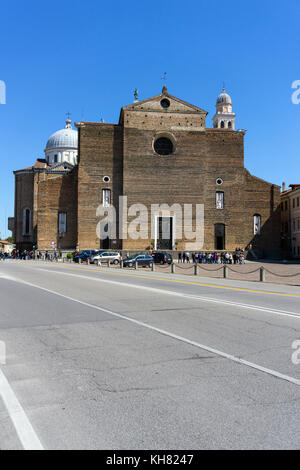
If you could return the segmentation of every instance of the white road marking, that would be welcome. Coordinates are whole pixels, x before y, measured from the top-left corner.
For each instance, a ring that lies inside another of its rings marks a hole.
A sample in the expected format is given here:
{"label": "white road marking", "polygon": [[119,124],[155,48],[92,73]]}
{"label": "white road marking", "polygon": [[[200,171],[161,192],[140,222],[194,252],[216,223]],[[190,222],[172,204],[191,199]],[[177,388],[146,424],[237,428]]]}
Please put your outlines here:
{"label": "white road marking", "polygon": [[12,421],[22,445],[25,450],[44,450],[44,449],[29,420],[27,416],[5,376],[0,368],[0,396],[1,396],[5,406]]}
{"label": "white road marking", "polygon": [[92,277],[78,274],[70,273],[48,269],[41,269],[43,270],[52,273],[76,277],[77,278],[81,278],[103,283],[107,283],[136,289],[140,289],[161,294],[176,296],[190,299],[194,300],[198,300],[206,302],[218,303],[236,307],[260,311],[283,316],[287,316],[296,318],[300,319],[300,315],[295,312],[276,309],[267,307],[248,304],[219,299],[203,296],[199,296],[191,294],[187,294],[170,290],[155,288],[147,286],[141,285],[132,284],[118,281]]}
{"label": "white road marking", "polygon": [[261,366],[260,365],[243,359],[211,347],[202,344],[188,339],[165,330],[156,327],[119,313],[82,301],[60,293],[20,279],[10,277],[10,279],[28,286],[33,287],[83,305],[100,311],[121,319],[125,320],[163,335],[177,340],[201,349],[232,361],[236,363],[241,364],[262,372],[300,386],[300,380],[298,379],[268,368]]}

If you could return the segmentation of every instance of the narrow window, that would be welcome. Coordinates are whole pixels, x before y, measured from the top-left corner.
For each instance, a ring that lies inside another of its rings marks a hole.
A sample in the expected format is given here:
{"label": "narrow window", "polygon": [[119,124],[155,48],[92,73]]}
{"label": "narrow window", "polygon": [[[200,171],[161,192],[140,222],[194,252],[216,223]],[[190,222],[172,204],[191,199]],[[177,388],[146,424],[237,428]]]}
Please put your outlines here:
{"label": "narrow window", "polygon": [[67,220],[67,214],[64,212],[60,212],[58,215],[58,232],[61,233],[66,233],[67,229],[67,224],[66,226]]}
{"label": "narrow window", "polygon": [[224,209],[224,192],[222,192],[218,191],[217,193],[216,191],[216,209]]}
{"label": "narrow window", "polygon": [[295,208],[295,201],[296,201],[294,197],[293,199],[293,208]]}
{"label": "narrow window", "polygon": [[224,121],[221,121],[221,128],[224,128]]}
{"label": "narrow window", "polygon": [[231,128],[232,126],[232,124],[230,120],[228,123],[228,128]]}
{"label": "narrow window", "polygon": [[56,153],[54,156],[54,163],[57,163],[58,161],[58,156]]}
{"label": "narrow window", "polygon": [[23,235],[29,235],[30,233],[31,217],[31,213],[30,209],[26,208],[24,208],[23,211]]}
{"label": "narrow window", "polygon": [[259,214],[255,214],[253,218],[254,226],[254,235],[259,235],[261,231],[261,216]]}
{"label": "narrow window", "polygon": [[102,201],[103,207],[109,207],[111,203],[111,190],[107,189],[103,189],[102,192]]}

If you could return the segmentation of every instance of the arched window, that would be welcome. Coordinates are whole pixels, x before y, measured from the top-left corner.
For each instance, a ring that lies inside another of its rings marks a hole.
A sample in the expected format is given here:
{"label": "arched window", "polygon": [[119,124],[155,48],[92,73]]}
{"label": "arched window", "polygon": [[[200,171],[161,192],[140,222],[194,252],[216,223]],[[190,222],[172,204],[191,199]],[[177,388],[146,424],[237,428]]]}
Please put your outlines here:
{"label": "arched window", "polygon": [[29,208],[24,208],[23,211],[23,224],[22,231],[23,235],[29,235],[31,231],[31,212]]}
{"label": "arched window", "polygon": [[111,190],[109,189],[103,189],[102,192],[102,203],[103,207],[109,207],[111,203]]}
{"label": "arched window", "polygon": [[216,193],[216,209],[224,209],[224,192],[218,191]]}
{"label": "arched window", "polygon": [[254,235],[259,235],[261,231],[261,216],[259,214],[255,214],[253,217],[254,231]]}
{"label": "arched window", "polygon": [[224,121],[221,121],[221,128],[224,128]]}
{"label": "arched window", "polygon": [[228,128],[232,128],[232,124],[230,120],[228,123]]}

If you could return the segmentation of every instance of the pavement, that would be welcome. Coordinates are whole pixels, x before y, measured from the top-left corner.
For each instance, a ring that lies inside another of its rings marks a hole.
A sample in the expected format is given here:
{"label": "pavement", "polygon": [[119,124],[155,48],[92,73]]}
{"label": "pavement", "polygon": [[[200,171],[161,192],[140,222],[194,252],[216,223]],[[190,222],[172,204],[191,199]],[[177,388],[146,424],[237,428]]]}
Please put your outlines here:
{"label": "pavement", "polygon": [[[0,449],[260,449],[298,449],[300,445],[300,350],[300,316],[300,290],[298,286],[227,279],[216,279],[160,272],[120,270],[81,265],[12,260],[0,263]],[[5,364],[1,364],[1,343],[6,349]]]}

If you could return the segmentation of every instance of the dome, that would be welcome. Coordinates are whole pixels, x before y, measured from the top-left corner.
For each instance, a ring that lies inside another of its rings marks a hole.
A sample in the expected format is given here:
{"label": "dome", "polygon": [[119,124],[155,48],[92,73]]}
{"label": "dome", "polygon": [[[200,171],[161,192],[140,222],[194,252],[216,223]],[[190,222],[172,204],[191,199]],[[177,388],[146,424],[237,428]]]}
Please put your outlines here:
{"label": "dome", "polygon": [[218,96],[217,100],[217,104],[232,104],[231,99],[231,98],[226,92],[224,87],[222,93]]}
{"label": "dome", "polygon": [[46,146],[46,150],[53,148],[59,148],[78,149],[78,134],[77,130],[72,129],[71,120],[67,119],[65,128],[58,131],[51,135],[47,142]]}

